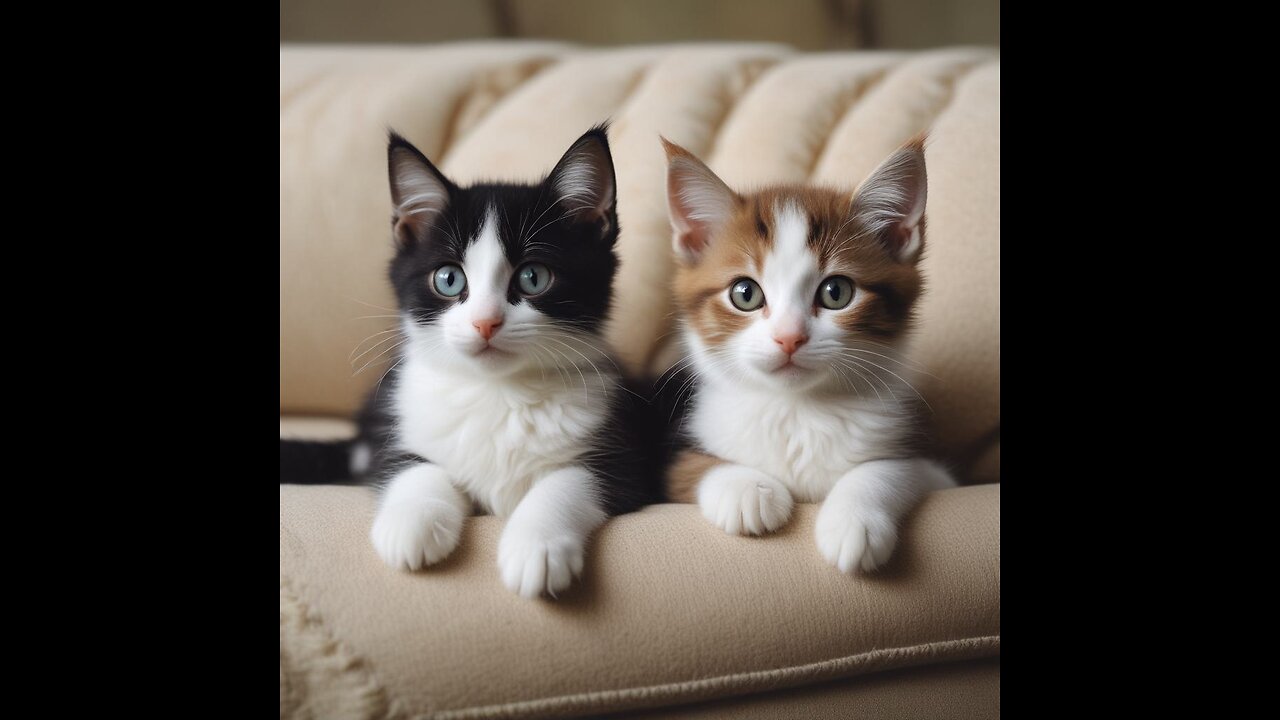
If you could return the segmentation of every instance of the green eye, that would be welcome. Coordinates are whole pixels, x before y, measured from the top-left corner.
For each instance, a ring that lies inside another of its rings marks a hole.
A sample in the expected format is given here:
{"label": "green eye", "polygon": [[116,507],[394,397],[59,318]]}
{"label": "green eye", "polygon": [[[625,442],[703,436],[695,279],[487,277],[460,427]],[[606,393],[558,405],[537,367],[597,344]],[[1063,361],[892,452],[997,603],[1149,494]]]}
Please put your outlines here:
{"label": "green eye", "polygon": [[522,266],[517,273],[517,282],[519,290],[525,296],[535,296],[540,294],[548,288],[552,279],[551,271],[545,266],[539,263],[529,263]]}
{"label": "green eye", "polygon": [[830,309],[841,309],[849,305],[854,295],[854,284],[849,278],[842,276],[832,276],[822,282],[817,295],[817,301],[824,307]]}
{"label": "green eye", "polygon": [[742,278],[731,285],[730,292],[730,300],[735,307],[744,311],[753,311],[760,308],[764,302],[764,295],[762,290],[756,282],[750,279]]}
{"label": "green eye", "polygon": [[437,269],[434,274],[433,281],[435,290],[444,297],[455,297],[461,294],[466,286],[466,278],[462,269],[456,265],[444,265]]}

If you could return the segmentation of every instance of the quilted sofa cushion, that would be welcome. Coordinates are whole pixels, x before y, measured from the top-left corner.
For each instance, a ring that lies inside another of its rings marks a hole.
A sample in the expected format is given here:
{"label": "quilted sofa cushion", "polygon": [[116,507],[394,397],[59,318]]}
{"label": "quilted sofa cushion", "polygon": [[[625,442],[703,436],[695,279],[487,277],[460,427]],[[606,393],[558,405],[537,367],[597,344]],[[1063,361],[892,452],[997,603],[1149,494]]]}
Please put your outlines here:
{"label": "quilted sofa cushion", "polygon": [[379,353],[394,346],[393,334],[373,335],[392,325],[393,302],[384,275],[391,252],[384,142],[388,125],[406,135],[460,183],[486,179],[537,179],[585,128],[608,117],[619,184],[622,264],[609,338],[630,370],[661,373],[675,358],[667,284],[671,266],[659,133],[703,156],[730,184],[743,188],[774,181],[809,181],[853,189],[897,144],[929,129],[929,246],[923,264],[928,283],[913,358],[930,373],[918,386],[933,409],[943,456],[970,482],[999,480],[999,59],[995,50],[961,49],[914,53],[798,53],[776,45],[734,44],[592,50],[551,43],[475,43],[417,48],[281,47],[280,172],[280,405],[282,414],[348,415],[389,364]]}
{"label": "quilted sofa cushion", "polygon": [[[728,536],[706,522],[691,505],[657,505],[607,522],[592,542],[582,582],[554,602],[522,600],[502,587],[494,559],[502,522],[492,516],[469,518],[458,550],[446,561],[422,573],[392,572],[379,562],[367,538],[375,501],[366,488],[280,486],[281,717],[411,717],[460,718],[594,716],[607,711],[664,707],[803,686],[897,669],[936,666],[998,657],[1000,640],[999,484],[935,492],[904,524],[895,558],[873,577],[847,577],[827,565],[814,546],[813,525],[818,506],[802,503],[783,531],[763,538]],[[953,680],[930,685],[930,673],[889,681],[883,696],[909,701],[905,717],[986,717],[999,712],[993,697],[999,674],[989,663],[978,677],[960,668],[939,671]],[[873,698],[836,697],[840,718],[856,707],[874,717],[892,716]],[[804,717],[792,697],[782,700],[782,717]]]}

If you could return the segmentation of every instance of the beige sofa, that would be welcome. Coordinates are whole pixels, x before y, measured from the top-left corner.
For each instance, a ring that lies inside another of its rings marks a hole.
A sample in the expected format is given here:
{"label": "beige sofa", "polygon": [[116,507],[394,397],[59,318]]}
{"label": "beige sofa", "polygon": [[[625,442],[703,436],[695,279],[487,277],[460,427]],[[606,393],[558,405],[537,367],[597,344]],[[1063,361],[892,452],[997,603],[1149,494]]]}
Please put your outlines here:
{"label": "beige sofa", "polygon": [[802,505],[783,532],[763,538],[728,537],[686,505],[657,505],[607,523],[593,542],[583,583],[557,601],[524,601],[503,588],[494,562],[501,521],[487,516],[470,519],[460,549],[443,564],[413,575],[383,567],[367,539],[374,498],[363,488],[280,486],[281,717],[549,717],[623,713],[627,717],[994,717],[999,715],[999,56],[989,49],[960,49],[913,53],[802,54],[772,44],[692,45],[597,51],[550,43],[485,43],[422,47],[281,47],[280,403],[282,436],[332,437],[351,432],[345,418],[392,361],[380,355],[394,305],[384,277],[390,248],[384,142],[388,125],[410,138],[458,182],[485,178],[536,179],[586,127],[608,117],[618,179],[622,266],[609,336],[629,370],[658,373],[674,360],[666,282],[671,272],[659,132],[701,155],[733,186],[807,180],[853,188],[895,145],[929,129],[928,284],[914,356],[932,374],[920,388],[932,408],[942,456],[968,486],[933,494],[908,520],[893,562],[874,576],[845,577],[821,560],[811,535],[816,506]]}

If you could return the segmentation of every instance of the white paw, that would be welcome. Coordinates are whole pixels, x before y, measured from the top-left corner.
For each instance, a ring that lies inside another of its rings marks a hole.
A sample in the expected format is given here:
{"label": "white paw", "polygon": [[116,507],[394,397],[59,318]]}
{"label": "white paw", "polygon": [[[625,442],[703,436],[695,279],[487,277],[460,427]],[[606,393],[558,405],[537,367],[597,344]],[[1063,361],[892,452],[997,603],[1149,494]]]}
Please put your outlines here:
{"label": "white paw", "polygon": [[703,516],[729,534],[743,534],[758,535],[776,530],[784,525],[790,517],[794,503],[789,491],[784,485],[761,472],[745,467],[728,465],[715,468],[706,474],[698,487],[698,500]]}
{"label": "white paw", "polygon": [[416,570],[443,560],[455,549],[460,538],[464,517],[455,506],[443,501],[426,499],[402,499],[395,502],[385,502],[379,510],[372,527],[371,538],[377,553],[389,565],[398,569]]}
{"label": "white paw", "polygon": [[553,597],[570,586],[574,578],[583,572],[585,555],[583,541],[571,535],[546,536],[531,530],[509,525],[499,541],[498,562],[502,580],[507,588],[525,598],[535,598],[545,592]]}
{"label": "white paw", "polygon": [[852,508],[842,503],[836,504],[827,501],[821,508],[815,523],[815,533],[818,549],[826,560],[837,567],[841,572],[852,573],[860,569],[866,572],[873,571],[888,561],[896,545],[897,535],[895,523],[889,515],[881,511]]}

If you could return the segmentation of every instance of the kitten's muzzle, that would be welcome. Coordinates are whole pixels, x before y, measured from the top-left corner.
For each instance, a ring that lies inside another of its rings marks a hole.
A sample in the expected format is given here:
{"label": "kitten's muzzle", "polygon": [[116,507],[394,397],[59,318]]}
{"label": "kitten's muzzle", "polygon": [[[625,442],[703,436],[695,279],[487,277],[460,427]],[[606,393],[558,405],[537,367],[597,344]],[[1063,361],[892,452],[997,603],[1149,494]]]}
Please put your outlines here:
{"label": "kitten's muzzle", "polygon": [[503,323],[503,318],[484,318],[482,319],[473,320],[472,324],[478,333],[484,340],[488,341],[496,334]]}
{"label": "kitten's muzzle", "polygon": [[774,335],[773,339],[788,356],[794,355],[802,345],[804,345],[809,339],[807,335],[800,333],[786,333],[788,334]]}

